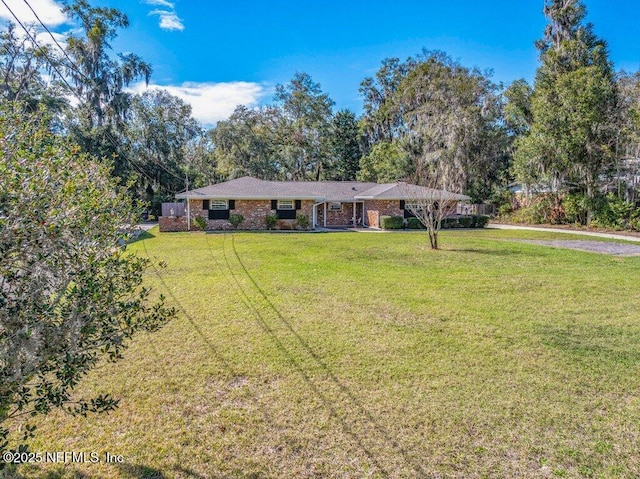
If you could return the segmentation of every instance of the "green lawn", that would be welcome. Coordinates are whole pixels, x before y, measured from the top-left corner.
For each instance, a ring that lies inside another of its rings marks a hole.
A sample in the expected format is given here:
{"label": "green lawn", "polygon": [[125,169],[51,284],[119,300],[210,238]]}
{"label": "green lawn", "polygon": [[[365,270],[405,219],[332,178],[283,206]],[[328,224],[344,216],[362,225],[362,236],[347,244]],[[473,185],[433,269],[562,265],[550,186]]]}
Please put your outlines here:
{"label": "green lawn", "polygon": [[640,478],[640,257],[622,258],[521,243],[512,240],[571,237],[550,233],[487,230],[442,232],[443,251],[430,251],[425,233],[238,234],[159,234],[155,228],[147,238],[131,245],[130,249],[168,265],[151,273],[148,281],[180,310],[178,317],[157,333],[137,337],[121,362],[101,366],[80,385],[80,392],[109,392],[122,400],[117,412],[77,419],[58,412],[40,421],[33,451],[97,451],[124,455],[124,465],[91,464],[22,468],[21,473],[28,478],[378,478],[542,478],[549,477]]}

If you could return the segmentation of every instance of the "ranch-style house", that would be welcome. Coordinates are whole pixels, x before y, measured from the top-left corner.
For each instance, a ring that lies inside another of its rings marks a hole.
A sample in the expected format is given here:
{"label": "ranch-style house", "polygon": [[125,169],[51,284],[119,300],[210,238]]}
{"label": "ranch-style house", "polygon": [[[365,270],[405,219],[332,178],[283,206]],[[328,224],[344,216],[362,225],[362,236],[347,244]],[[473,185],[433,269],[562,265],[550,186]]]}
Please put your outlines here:
{"label": "ranch-style house", "polygon": [[178,214],[174,211],[159,218],[160,230],[164,232],[173,231],[188,231],[199,229],[195,223],[197,217],[202,217],[206,222],[206,230],[224,230],[233,228],[228,220],[231,214],[239,214],[245,218],[239,228],[255,230],[266,229],[267,216],[275,217],[275,229],[294,229],[299,227],[298,217],[305,216],[311,229],[322,227],[356,226],[379,228],[381,216],[402,216],[406,218],[413,216],[408,207],[416,198],[435,197],[440,201],[469,202],[469,196],[398,182],[384,184],[350,181],[266,181],[247,176],[177,194],[176,199],[186,201],[183,214]]}

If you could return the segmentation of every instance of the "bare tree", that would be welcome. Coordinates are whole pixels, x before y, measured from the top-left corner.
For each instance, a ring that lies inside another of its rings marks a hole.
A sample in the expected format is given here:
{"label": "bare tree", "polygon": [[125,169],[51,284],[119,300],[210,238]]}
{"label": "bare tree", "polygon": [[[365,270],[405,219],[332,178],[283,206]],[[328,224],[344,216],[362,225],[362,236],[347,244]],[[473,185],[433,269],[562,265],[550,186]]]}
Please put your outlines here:
{"label": "bare tree", "polygon": [[405,209],[412,213],[425,227],[429,236],[431,249],[437,250],[439,246],[438,239],[438,234],[441,228],[443,219],[456,214],[459,202],[469,201],[470,197],[454,192],[459,189],[464,177],[463,172],[458,168],[438,161],[434,161],[425,166],[418,169],[412,179],[412,183],[402,183],[402,188],[405,198]]}

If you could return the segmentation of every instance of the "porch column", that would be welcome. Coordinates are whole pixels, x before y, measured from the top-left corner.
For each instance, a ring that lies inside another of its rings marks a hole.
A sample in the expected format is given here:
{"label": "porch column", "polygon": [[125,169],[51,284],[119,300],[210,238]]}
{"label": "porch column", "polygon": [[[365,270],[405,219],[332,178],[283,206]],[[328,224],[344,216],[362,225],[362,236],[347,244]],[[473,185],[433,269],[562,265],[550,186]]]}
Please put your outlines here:
{"label": "porch column", "polygon": [[187,218],[187,231],[190,231],[190,201],[188,197],[187,199],[187,208],[186,212]]}
{"label": "porch column", "polygon": [[353,205],[353,209],[352,214],[353,212],[352,219],[352,224],[354,228],[357,226],[356,223],[356,203],[354,200]]}
{"label": "porch column", "polygon": [[324,205],[324,209],[323,220],[324,226],[326,229],[327,223],[327,205],[326,200],[323,204]]}
{"label": "porch column", "polygon": [[316,228],[317,218],[317,204],[314,204],[312,208],[312,229],[314,229]]}
{"label": "porch column", "polygon": [[362,226],[365,227],[366,225],[365,220],[366,216],[365,205],[365,201],[362,201]]}

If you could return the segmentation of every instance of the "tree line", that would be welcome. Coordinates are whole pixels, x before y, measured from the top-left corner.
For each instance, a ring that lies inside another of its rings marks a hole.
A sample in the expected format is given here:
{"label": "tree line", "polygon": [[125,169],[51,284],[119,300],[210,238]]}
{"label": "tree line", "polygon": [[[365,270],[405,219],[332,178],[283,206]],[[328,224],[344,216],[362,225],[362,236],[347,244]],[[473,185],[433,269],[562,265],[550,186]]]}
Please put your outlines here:
{"label": "tree line", "polygon": [[127,15],[112,8],[93,7],[85,0],[77,0],[67,5],[64,11],[79,23],[81,32],[70,35],[63,50],[31,41],[39,29],[32,25],[27,37],[12,24],[0,36],[0,93],[6,101],[21,101],[27,109],[45,108],[56,119],[58,132],[71,138],[86,153],[113,161],[113,174],[123,182],[135,178],[130,190],[132,197],[152,203],[157,213],[161,201],[169,200],[179,191],[245,175],[274,180],[357,180],[385,182],[422,177],[424,173],[446,166],[458,179],[455,188],[477,200],[499,202],[506,186],[518,181],[531,191],[580,192],[588,200],[597,197],[604,188],[631,202],[638,200],[633,181],[638,169],[640,73],[614,72],[605,41],[595,35],[592,25],[586,22],[586,8],[581,0],[546,0],[544,11],[549,23],[537,45],[540,61],[533,85],[521,78],[508,85],[494,83],[490,72],[464,66],[443,52],[425,50],[403,61],[397,58],[384,59],[375,75],[362,81],[359,89],[364,103],[360,117],[350,110],[334,111],[334,102],[308,74],[299,72],[286,84],[277,86],[272,104],[255,108],[239,105],[230,117],[207,131],[191,116],[191,107],[166,91],[151,90],[139,96],[125,91],[130,82],[149,79],[153,68],[136,54],[113,54],[110,44],[119,29],[128,27]]}

